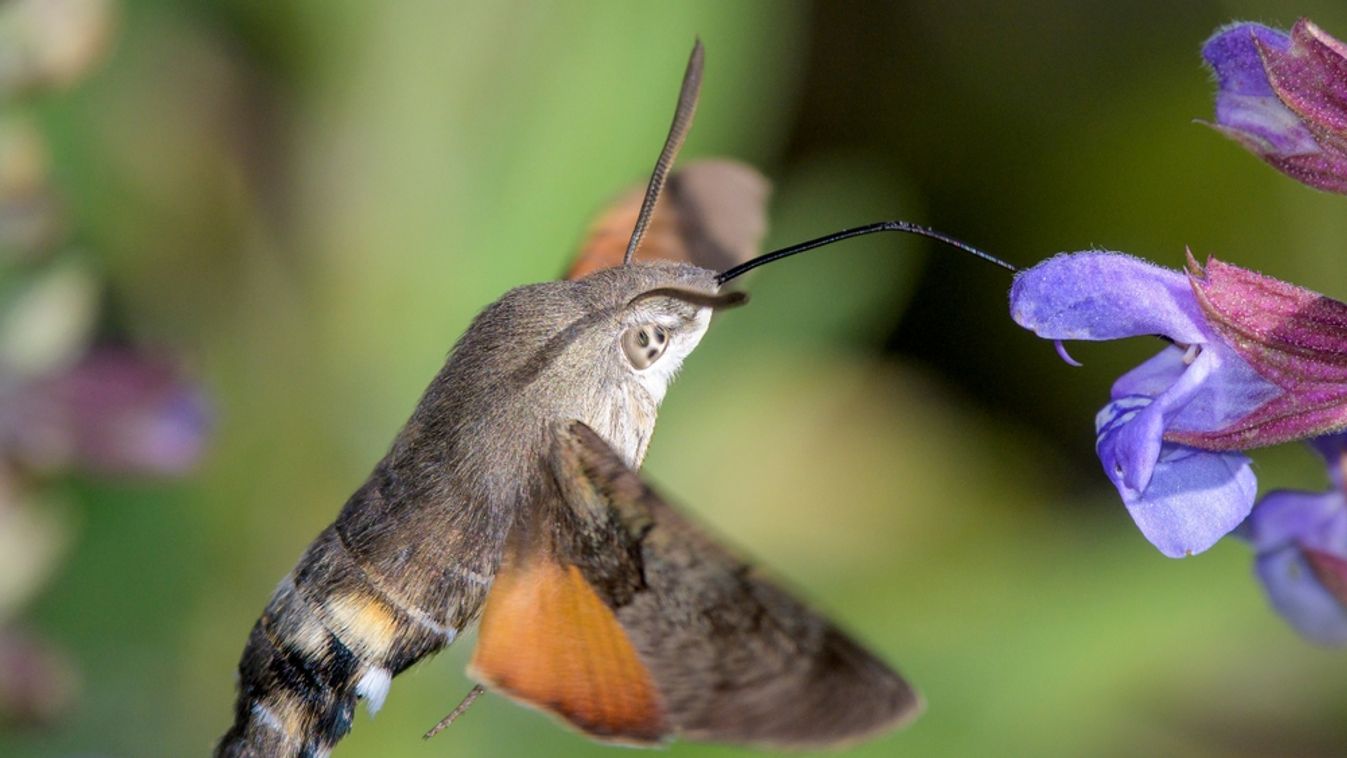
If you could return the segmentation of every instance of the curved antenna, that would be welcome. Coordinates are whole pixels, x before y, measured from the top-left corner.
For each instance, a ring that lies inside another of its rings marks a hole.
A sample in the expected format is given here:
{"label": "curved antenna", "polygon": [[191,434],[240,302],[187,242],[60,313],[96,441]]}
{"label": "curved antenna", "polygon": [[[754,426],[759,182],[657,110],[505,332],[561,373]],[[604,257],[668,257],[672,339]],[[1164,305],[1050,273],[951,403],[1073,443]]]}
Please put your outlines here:
{"label": "curved antenna", "polygon": [[623,265],[629,264],[632,260],[647,226],[667,177],[670,168],[686,136],[696,109],[702,75],[704,55],[703,47],[698,37],[695,42],[685,71],[678,102],[671,127],[650,179],[635,227],[625,252]]}
{"label": "curved antenna", "polygon": [[753,269],[774,261],[851,238],[881,232],[900,232],[930,238],[1014,272],[1016,267],[979,249],[931,228],[904,221],[884,221],[840,231],[791,246],[766,253],[730,268],[716,276],[716,283],[721,285]]}

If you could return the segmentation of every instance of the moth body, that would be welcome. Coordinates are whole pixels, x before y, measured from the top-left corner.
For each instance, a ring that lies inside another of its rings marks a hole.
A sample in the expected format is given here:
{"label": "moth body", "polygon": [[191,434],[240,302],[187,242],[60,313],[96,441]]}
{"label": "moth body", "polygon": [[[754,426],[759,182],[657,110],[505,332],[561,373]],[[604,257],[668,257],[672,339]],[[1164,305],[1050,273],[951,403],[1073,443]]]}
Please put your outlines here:
{"label": "moth body", "polygon": [[[543,283],[516,288],[485,309],[465,332],[383,459],[282,582],[253,631],[240,664],[240,690],[235,724],[219,746],[219,756],[321,754],[349,731],[357,699],[377,711],[395,674],[448,644],[478,617],[512,530],[529,530],[542,503],[556,500],[555,484],[545,462],[553,446],[552,429],[561,421],[580,419],[610,442],[629,466],[638,467],[650,442],[660,400],[678,367],[706,332],[711,309],[660,296],[632,303],[638,295],[665,287],[714,295],[714,272],[684,264],[661,262],[598,271],[580,280]],[[622,343],[626,331],[657,326],[664,342],[659,361],[641,370],[632,365]]]}

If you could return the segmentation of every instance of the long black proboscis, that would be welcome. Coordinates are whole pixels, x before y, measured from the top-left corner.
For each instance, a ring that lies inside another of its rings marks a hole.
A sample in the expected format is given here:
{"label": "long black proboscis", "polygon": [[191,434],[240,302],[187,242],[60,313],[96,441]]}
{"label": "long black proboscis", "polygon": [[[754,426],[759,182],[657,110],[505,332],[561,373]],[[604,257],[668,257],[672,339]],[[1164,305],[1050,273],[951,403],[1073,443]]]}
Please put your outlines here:
{"label": "long black proboscis", "polygon": [[755,268],[780,259],[855,237],[881,232],[899,232],[916,235],[932,239],[997,265],[1012,272],[1017,271],[1016,267],[979,249],[931,228],[904,221],[884,221],[840,231],[811,240],[766,253],[721,272],[716,278],[717,284],[722,285]]}

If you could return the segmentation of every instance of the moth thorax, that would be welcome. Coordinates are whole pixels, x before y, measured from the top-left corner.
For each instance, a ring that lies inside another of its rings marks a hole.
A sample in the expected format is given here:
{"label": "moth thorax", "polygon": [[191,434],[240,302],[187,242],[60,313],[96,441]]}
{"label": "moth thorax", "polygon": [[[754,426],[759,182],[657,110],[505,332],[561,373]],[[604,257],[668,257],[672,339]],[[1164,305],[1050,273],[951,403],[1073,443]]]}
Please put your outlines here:
{"label": "moth thorax", "polygon": [[638,468],[646,453],[655,424],[659,402],[641,385],[625,384],[619,392],[619,397],[609,404],[607,417],[598,423],[606,439],[628,466]]}

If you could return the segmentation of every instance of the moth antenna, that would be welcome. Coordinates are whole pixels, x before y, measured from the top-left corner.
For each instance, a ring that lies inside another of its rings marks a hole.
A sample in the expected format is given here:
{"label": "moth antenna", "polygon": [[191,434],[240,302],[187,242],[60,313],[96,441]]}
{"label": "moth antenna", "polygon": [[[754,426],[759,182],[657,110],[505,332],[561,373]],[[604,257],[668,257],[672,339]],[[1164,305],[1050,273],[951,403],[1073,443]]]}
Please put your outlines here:
{"label": "moth antenna", "polygon": [[701,40],[696,38],[685,72],[676,109],[668,136],[653,170],[632,235],[625,252],[623,266],[631,262],[642,238],[666,180],[670,168],[685,139],[696,109],[702,76],[704,52]]}
{"label": "moth antenna", "polygon": [[428,740],[447,728],[472,705],[475,701],[484,691],[484,687],[478,683],[471,689],[460,703],[446,716],[426,733],[422,738]]}
{"label": "moth antenna", "polygon": [[855,237],[881,232],[900,232],[929,238],[987,261],[1012,272],[1017,270],[1015,266],[977,248],[931,228],[905,221],[884,221],[840,231],[801,243],[765,253],[718,274],[715,281],[721,285],[758,267],[777,260]]}

